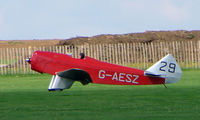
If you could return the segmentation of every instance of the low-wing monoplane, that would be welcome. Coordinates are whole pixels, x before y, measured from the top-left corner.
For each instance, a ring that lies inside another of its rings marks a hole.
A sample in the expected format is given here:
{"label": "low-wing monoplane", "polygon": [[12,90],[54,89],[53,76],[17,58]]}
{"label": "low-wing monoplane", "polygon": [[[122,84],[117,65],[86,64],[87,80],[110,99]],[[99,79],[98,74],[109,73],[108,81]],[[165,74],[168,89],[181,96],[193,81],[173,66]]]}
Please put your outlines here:
{"label": "low-wing monoplane", "polygon": [[172,55],[170,53],[146,70],[142,70],[134,68],[113,64],[97,60],[90,57],[86,56],[82,53],[80,58],[73,58],[71,55],[52,52],[39,51],[35,51],[32,57],[26,60],[27,62],[31,64],[31,69],[41,73],[45,73],[53,75],[53,76],[48,89],[50,91],[54,91],[58,90],[69,89],[75,81],[78,81],[85,85],[89,83],[103,84],[124,85],[150,85],[163,84],[174,83],[181,79],[182,73],[181,69]]}

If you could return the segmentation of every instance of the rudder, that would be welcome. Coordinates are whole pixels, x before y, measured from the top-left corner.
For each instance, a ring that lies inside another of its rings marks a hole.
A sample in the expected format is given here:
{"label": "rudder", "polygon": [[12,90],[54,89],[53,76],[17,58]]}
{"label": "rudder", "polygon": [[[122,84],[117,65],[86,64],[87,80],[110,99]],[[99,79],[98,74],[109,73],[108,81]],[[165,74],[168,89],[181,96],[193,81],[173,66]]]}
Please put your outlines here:
{"label": "rudder", "polygon": [[150,75],[160,77],[166,78],[165,80],[165,84],[171,83],[175,83],[175,82],[179,81],[182,75],[182,72],[180,67],[173,56],[170,54],[168,54],[149,68],[146,70],[144,74],[146,75]]}

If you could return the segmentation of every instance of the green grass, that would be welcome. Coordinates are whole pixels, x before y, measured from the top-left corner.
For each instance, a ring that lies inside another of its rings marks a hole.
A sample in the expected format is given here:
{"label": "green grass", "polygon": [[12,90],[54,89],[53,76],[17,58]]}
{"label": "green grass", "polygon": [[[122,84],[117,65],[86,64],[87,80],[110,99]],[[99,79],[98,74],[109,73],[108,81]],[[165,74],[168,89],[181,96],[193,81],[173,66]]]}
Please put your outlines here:
{"label": "green grass", "polygon": [[200,116],[200,70],[184,70],[182,80],[174,84],[167,85],[167,90],[163,85],[149,86],[125,86],[103,85],[91,84],[84,86],[78,83],[74,84],[71,89],[60,92],[48,92],[47,90],[51,77],[48,75],[20,75],[0,76],[0,120],[19,120],[23,119],[28,120],[60,120],[64,119],[71,120],[71,119],[76,120],[123,120],[145,119],[152,120],[197,120]]}

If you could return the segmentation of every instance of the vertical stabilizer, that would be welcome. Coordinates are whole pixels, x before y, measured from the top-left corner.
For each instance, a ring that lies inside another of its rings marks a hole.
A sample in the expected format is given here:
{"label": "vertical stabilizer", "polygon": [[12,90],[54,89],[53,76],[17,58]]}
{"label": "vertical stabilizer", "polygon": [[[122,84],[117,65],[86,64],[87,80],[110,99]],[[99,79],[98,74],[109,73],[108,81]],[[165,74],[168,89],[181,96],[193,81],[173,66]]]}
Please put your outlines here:
{"label": "vertical stabilizer", "polygon": [[149,68],[146,70],[144,74],[146,75],[150,75],[160,77],[166,78],[165,81],[166,84],[170,83],[174,83],[180,80],[181,76],[182,76],[182,72],[180,67],[173,56],[170,54],[167,55],[163,58],[157,62]]}

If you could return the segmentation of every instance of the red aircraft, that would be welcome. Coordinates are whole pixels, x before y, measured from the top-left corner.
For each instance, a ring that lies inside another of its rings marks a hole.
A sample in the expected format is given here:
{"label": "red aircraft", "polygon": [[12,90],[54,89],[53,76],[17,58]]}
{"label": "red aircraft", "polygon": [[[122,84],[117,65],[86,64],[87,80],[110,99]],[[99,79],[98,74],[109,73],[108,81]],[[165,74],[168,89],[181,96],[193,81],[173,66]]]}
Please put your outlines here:
{"label": "red aircraft", "polygon": [[53,75],[52,79],[49,86],[49,91],[54,91],[58,90],[61,91],[64,89],[69,89],[75,81],[78,81],[85,85],[89,83],[103,84],[124,85],[148,85],[165,84],[177,82],[182,77],[182,72],[179,66],[176,61],[171,54],[166,55],[166,56],[145,71],[138,69],[123,66],[109,63],[100,61],[84,55],[83,53],[80,54],[82,58],[73,58],[71,55],[51,52],[39,51],[35,51],[32,57],[25,60],[31,64],[31,69],[41,73],[45,73]]}

